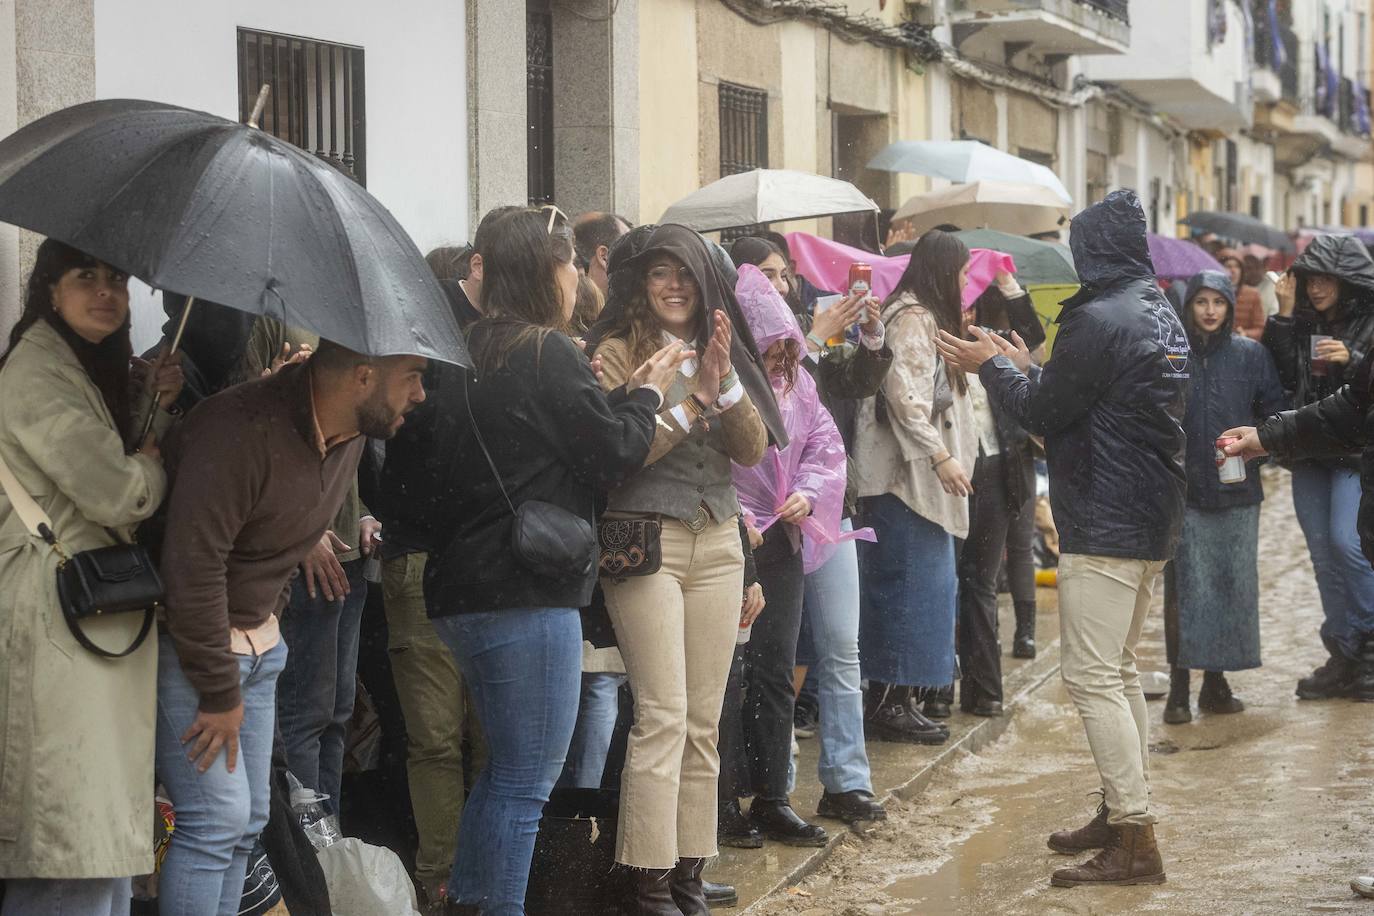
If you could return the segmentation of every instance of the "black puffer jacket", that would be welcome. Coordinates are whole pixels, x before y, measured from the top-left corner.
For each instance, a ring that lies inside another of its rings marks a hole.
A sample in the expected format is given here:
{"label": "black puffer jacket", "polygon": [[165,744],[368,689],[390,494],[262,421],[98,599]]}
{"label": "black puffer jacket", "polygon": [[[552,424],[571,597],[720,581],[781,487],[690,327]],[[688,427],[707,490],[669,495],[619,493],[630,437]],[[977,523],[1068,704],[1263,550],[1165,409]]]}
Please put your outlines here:
{"label": "black puffer jacket", "polygon": [[1261,443],[1274,458],[1281,461],[1328,458],[1362,451],[1360,462],[1362,493],[1357,525],[1364,556],[1374,565],[1374,380],[1374,356],[1363,360],[1352,373],[1352,381],[1330,396],[1296,410],[1284,411],[1259,424],[1258,432]]}
{"label": "black puffer jacket", "polygon": [[[1347,382],[1374,347],[1374,263],[1365,247],[1353,236],[1318,236],[1290,268],[1298,280],[1296,305],[1292,317],[1272,316],[1267,322],[1262,342],[1270,350],[1285,388],[1291,393],[1293,406],[1300,407],[1316,402],[1336,392]],[[1346,365],[1331,365],[1326,376],[1311,375],[1310,338],[1313,334],[1334,336],[1343,341],[1352,354]],[[1342,280],[1342,296],[1338,306],[1321,314],[1312,306],[1305,289],[1305,278],[1315,274],[1332,275]],[[1354,470],[1359,466],[1356,456],[1352,454],[1333,455],[1317,460],[1320,464]]]}
{"label": "black puffer jacket", "polygon": [[1171,559],[1181,530],[1185,492],[1183,415],[1188,381],[1189,351],[1186,335],[1175,313],[1158,288],[1147,246],[1145,217],[1134,191],[1118,191],[1074,218],[1070,243],[1083,288],[1064,303],[1052,358],[1032,381],[1003,356],[983,364],[979,376],[991,396],[1031,433],[1045,435],[1052,509],[1064,552],[1152,560]]}

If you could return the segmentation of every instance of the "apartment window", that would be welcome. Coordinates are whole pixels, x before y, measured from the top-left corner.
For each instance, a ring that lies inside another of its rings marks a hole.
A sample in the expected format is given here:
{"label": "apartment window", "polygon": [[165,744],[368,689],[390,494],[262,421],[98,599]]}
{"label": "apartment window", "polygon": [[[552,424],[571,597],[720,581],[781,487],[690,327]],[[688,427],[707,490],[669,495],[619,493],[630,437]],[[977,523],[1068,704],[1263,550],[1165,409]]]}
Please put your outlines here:
{"label": "apartment window", "polygon": [[272,87],[259,122],[261,129],[335,164],[360,183],[366,183],[364,50],[360,47],[241,28],[237,29],[240,120],[248,120],[263,83]]}
{"label": "apartment window", "polygon": [[768,166],[767,91],[721,82],[719,88],[720,173],[722,177]]}
{"label": "apartment window", "polygon": [[547,2],[530,4],[527,8],[527,180],[529,201],[536,205],[554,201],[553,80],[552,14]]}

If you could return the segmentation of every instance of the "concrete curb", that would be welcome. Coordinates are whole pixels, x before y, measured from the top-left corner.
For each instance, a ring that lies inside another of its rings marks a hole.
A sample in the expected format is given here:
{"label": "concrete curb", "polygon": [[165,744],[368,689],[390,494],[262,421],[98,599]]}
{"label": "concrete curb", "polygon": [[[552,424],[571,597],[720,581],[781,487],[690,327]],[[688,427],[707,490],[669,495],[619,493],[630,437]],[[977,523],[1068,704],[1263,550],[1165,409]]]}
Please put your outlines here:
{"label": "concrete curb", "polygon": [[[885,804],[895,798],[909,800],[919,796],[937,775],[966,753],[974,753],[988,745],[1004,734],[1020,708],[1029,697],[1060,672],[1059,640],[1042,646],[1035,659],[1019,667],[1004,678],[1009,699],[1004,705],[1004,716],[983,719],[957,739],[942,747],[938,755],[925,761],[909,778],[884,792],[881,799]],[[817,871],[845,839],[855,831],[850,827],[826,825],[831,831],[830,841],[783,875],[759,897],[735,911],[743,916],[758,912],[764,903]]]}

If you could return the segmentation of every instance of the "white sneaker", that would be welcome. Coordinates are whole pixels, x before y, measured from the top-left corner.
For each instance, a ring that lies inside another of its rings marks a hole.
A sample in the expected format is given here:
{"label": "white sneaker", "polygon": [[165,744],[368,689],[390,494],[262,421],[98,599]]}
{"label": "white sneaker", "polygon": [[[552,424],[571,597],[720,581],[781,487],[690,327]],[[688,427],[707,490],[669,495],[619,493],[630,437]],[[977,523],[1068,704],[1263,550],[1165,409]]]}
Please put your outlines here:
{"label": "white sneaker", "polygon": [[1353,891],[1363,897],[1370,898],[1374,898],[1374,876],[1358,876],[1350,881],[1350,886]]}

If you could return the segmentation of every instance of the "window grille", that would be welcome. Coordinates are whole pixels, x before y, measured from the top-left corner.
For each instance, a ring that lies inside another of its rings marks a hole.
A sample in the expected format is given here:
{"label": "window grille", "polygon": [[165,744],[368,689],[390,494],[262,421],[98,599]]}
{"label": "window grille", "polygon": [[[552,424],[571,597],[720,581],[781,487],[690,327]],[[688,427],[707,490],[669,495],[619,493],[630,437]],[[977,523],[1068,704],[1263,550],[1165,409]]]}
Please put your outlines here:
{"label": "window grille", "polygon": [[248,119],[263,83],[271,85],[271,91],[259,121],[261,129],[335,164],[360,183],[366,184],[364,56],[363,48],[241,28],[237,29],[240,120]]}
{"label": "window grille", "polygon": [[768,166],[767,92],[721,81],[719,88],[720,173],[722,177]]}

